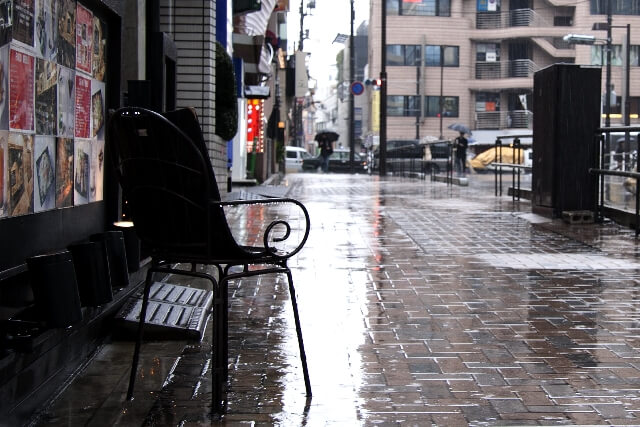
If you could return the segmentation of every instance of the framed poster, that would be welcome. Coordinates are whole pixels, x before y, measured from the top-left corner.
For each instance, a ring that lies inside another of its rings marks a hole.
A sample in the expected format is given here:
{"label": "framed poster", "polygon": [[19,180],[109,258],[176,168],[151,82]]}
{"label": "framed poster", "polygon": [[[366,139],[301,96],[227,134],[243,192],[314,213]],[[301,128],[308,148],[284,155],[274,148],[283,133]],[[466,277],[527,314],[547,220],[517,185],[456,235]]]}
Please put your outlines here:
{"label": "framed poster", "polygon": [[74,190],[74,206],[85,204],[89,202],[90,171],[91,157],[91,141],[84,139],[75,139],[74,166],[74,180],[73,184]]}
{"label": "framed poster", "polygon": [[103,200],[104,161],[104,150],[105,142],[100,140],[95,140],[91,142],[91,155],[90,178],[90,191],[89,202],[94,202]]}
{"label": "framed poster", "polygon": [[13,40],[23,43],[30,47],[34,46],[35,11],[35,0],[14,0],[13,5],[13,29],[12,27]]}
{"label": "framed poster", "polygon": [[76,68],[88,74],[92,74],[92,64],[93,50],[92,46],[93,34],[93,14],[87,9],[79,3],[77,4],[76,21]]}
{"label": "framed poster", "polygon": [[33,131],[34,129],[34,57],[26,53],[13,49],[10,50],[9,71],[9,96],[10,100],[9,117],[9,125],[10,129]]}
{"label": "framed poster", "polygon": [[91,126],[92,130],[91,134],[92,138],[96,138],[100,140],[104,140],[105,134],[105,101],[104,97],[105,91],[105,84],[95,80],[92,83],[91,108]]}
{"label": "framed poster", "polygon": [[57,74],[57,65],[53,62],[42,59],[36,59],[36,66],[35,114],[36,128],[36,133],[42,135],[57,135],[57,85],[58,81]]}
{"label": "framed poster", "polygon": [[91,104],[91,80],[76,73],[75,82],[76,91],[75,102],[75,137],[80,138],[90,138]]}
{"label": "framed poster", "polygon": [[8,103],[9,92],[8,88],[10,64],[9,63],[9,44],[0,48],[0,130],[9,130],[9,101]]}
{"label": "framed poster", "polygon": [[34,190],[34,212],[38,212],[55,208],[55,137],[51,136],[35,136],[35,168],[34,177],[35,181]]}
{"label": "framed poster", "polygon": [[74,148],[73,139],[69,138],[59,138],[56,139],[56,161],[55,170],[56,200],[55,204],[57,208],[67,207],[73,205],[73,194]]}
{"label": "framed poster", "polygon": [[71,69],[75,68],[76,61],[75,56],[76,51],[75,46],[76,42],[75,38],[76,26],[76,4],[75,0],[57,0],[57,25],[58,29],[57,36],[57,60],[59,64]]}
{"label": "framed poster", "polygon": [[57,88],[58,92],[57,101],[58,102],[57,109],[58,120],[57,121],[57,131],[59,136],[68,137],[73,138],[75,131],[75,96],[76,90],[75,75],[75,71],[65,67],[58,66],[57,74],[58,80]]}
{"label": "framed poster", "polygon": [[37,55],[47,60],[56,61],[57,45],[57,22],[58,18],[56,6],[59,3],[55,0],[37,0],[36,9],[36,35],[35,39]]}
{"label": "framed poster", "polygon": [[7,215],[7,186],[8,188],[7,179],[8,179],[7,168],[8,131],[0,131],[0,217],[3,217]]}
{"label": "framed poster", "polygon": [[13,0],[0,0],[0,46],[3,46],[11,41],[12,37],[12,33],[13,11],[12,13]]}
{"label": "framed poster", "polygon": [[107,43],[105,31],[106,27],[103,21],[94,16],[93,25],[93,57],[92,62],[93,74],[93,78],[102,82],[105,80],[106,70],[106,47]]}
{"label": "framed poster", "polygon": [[33,135],[22,133],[10,132],[8,140],[9,196],[9,216],[15,216],[33,213],[33,191],[34,187],[33,178]]}

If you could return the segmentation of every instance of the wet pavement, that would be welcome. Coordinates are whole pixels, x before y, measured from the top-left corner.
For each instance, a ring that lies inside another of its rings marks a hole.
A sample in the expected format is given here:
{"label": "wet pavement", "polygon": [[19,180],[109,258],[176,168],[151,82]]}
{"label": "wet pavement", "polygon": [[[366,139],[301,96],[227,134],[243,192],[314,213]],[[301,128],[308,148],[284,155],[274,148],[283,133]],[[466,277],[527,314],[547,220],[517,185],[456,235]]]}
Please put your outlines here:
{"label": "wet pavement", "polygon": [[[125,402],[132,343],[115,341],[104,346],[44,413],[37,425],[137,426],[246,425],[437,425],[441,426],[548,425],[640,425],[640,247],[632,231],[612,223],[571,225],[532,214],[529,201],[513,202],[510,196],[495,197],[491,175],[472,175],[466,187],[425,180],[391,177],[302,174],[288,175],[282,185],[269,190],[301,200],[310,212],[313,228],[305,248],[291,260],[313,392],[311,400],[306,398],[286,277],[266,276],[233,282],[230,286],[230,365],[226,415],[221,420],[211,419],[210,326],[201,342],[177,341],[145,343],[134,402]],[[237,233],[251,239],[253,228],[268,222],[270,215],[259,209],[229,216]]]}

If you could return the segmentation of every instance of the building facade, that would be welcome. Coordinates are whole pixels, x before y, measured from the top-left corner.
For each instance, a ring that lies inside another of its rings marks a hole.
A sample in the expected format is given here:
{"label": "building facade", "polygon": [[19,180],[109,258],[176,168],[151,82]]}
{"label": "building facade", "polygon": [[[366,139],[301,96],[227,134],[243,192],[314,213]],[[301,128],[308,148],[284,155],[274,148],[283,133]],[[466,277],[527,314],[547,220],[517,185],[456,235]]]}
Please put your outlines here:
{"label": "building facade", "polygon": [[[386,7],[387,135],[387,139],[407,139],[431,136],[449,138],[457,133],[446,128],[455,121],[470,126],[478,142],[492,142],[496,134],[530,133],[533,121],[531,99],[534,72],[556,63],[574,63],[605,67],[606,31],[593,31],[593,24],[606,21],[606,0],[385,0]],[[631,24],[629,103],[632,123],[637,123],[640,96],[638,59],[640,33],[632,31],[640,25],[640,3],[630,0],[623,2],[612,1],[612,81],[617,98],[611,104],[611,124],[621,123],[626,81],[624,54],[625,26]],[[369,65],[372,77],[377,79],[381,70],[382,0],[372,0],[370,10],[369,43]],[[575,45],[562,40],[566,34],[595,35],[594,45]],[[602,91],[606,88],[603,77]]]}

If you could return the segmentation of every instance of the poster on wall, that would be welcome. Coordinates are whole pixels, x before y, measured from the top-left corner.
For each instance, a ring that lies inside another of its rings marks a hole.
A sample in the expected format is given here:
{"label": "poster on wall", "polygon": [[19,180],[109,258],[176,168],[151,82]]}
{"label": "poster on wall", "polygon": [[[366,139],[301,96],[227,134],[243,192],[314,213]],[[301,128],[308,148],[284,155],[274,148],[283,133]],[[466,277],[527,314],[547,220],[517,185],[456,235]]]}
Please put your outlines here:
{"label": "poster on wall", "polygon": [[55,204],[57,208],[67,207],[73,205],[73,186],[74,156],[73,152],[74,148],[73,139],[69,138],[59,138],[56,139],[56,161],[55,170],[56,200]]}
{"label": "poster on wall", "polygon": [[76,68],[91,75],[92,71],[92,64],[93,50],[92,46],[93,34],[93,14],[87,9],[79,3],[77,4],[76,21]]}
{"label": "poster on wall", "polygon": [[75,206],[89,203],[90,168],[91,159],[91,141],[84,139],[75,139],[74,176],[74,180],[73,184],[74,190],[74,204]]}
{"label": "poster on wall", "polygon": [[58,2],[55,0],[37,0],[36,9],[36,35],[35,40],[36,44],[36,48],[38,55],[45,59],[52,61],[56,61],[57,43],[57,19],[56,6]]}
{"label": "poster on wall", "polygon": [[0,48],[0,130],[9,130],[9,116],[8,99],[9,93],[8,89],[9,73],[9,44]]}
{"label": "poster on wall", "polygon": [[76,74],[76,78],[75,115],[75,137],[80,138],[90,138],[91,107],[91,81],[88,79]]}
{"label": "poster on wall", "polygon": [[34,192],[34,212],[38,212],[55,208],[55,137],[51,136],[35,136],[35,149],[34,153],[35,165],[35,170],[34,177],[35,181]]}
{"label": "poster on wall", "polygon": [[21,133],[10,132],[8,141],[9,195],[9,216],[15,216],[33,213],[33,191],[34,187],[33,178],[33,135]]}
{"label": "poster on wall", "polygon": [[11,41],[12,37],[12,29],[13,15],[12,10],[13,0],[0,0],[0,46],[3,46]]}
{"label": "poster on wall", "polygon": [[92,83],[91,108],[91,127],[92,129],[91,136],[100,140],[104,140],[105,128],[105,102],[104,98],[105,86],[104,84],[94,80]]}
{"label": "poster on wall", "polygon": [[75,0],[57,0],[57,24],[58,28],[57,41],[57,60],[59,64],[69,68],[75,68],[76,61],[75,58],[75,52],[76,12],[76,4]]}
{"label": "poster on wall", "polygon": [[35,108],[36,133],[42,135],[57,135],[57,65],[53,62],[41,59],[36,59],[36,75]]}
{"label": "poster on wall", "polygon": [[10,53],[9,88],[9,97],[10,101],[9,116],[9,125],[10,129],[34,131],[34,57],[26,53],[11,48]]}
{"label": "poster on wall", "polygon": [[13,40],[23,43],[31,47],[34,46],[35,11],[35,0],[14,0],[13,9],[13,29],[12,27]]}
{"label": "poster on wall", "polygon": [[8,138],[7,131],[0,131],[0,218],[7,215],[7,208],[6,204],[7,200],[7,181],[8,177],[7,172],[7,136]]}
{"label": "poster on wall", "polygon": [[96,17],[94,17],[93,22],[93,59],[92,57],[93,78],[99,81],[104,81],[106,72],[106,32],[105,34],[106,27],[103,21]]}
{"label": "poster on wall", "polygon": [[58,66],[57,74],[58,78],[57,91],[58,89],[58,106],[57,110],[58,118],[57,128],[59,136],[70,137],[74,137],[75,119],[75,95],[76,91],[75,76],[75,72],[66,67]]}
{"label": "poster on wall", "polygon": [[104,168],[104,141],[98,140],[94,140],[91,144],[91,154],[90,177],[90,191],[89,202],[94,202],[103,200],[103,190]]}

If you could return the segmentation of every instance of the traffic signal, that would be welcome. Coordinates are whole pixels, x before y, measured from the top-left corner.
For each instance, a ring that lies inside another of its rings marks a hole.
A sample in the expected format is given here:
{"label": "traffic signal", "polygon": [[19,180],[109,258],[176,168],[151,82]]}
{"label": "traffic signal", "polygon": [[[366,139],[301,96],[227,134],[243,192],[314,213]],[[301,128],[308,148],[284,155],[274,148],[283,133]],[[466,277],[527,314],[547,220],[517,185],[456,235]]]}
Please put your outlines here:
{"label": "traffic signal", "polygon": [[382,83],[381,79],[366,79],[365,81],[365,85],[370,86],[372,86],[374,90],[379,90],[382,85]]}

